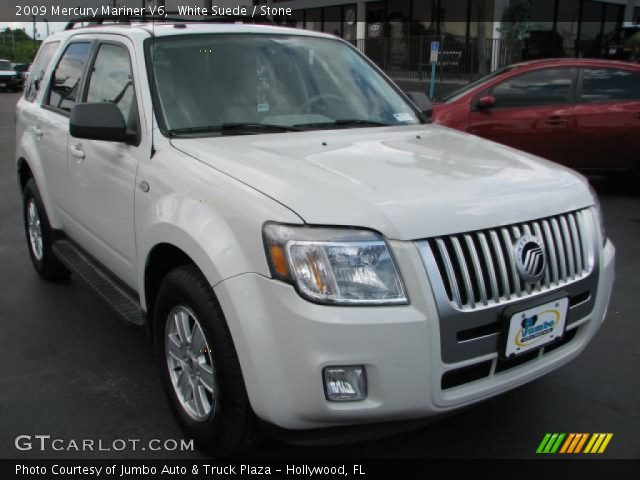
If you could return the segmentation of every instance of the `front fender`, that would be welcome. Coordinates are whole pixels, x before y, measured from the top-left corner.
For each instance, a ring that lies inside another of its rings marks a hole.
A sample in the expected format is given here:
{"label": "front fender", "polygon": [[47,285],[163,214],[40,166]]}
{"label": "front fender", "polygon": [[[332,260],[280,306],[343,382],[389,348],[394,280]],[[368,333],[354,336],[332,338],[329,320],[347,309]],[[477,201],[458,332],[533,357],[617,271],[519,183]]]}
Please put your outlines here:
{"label": "front fender", "polygon": [[302,223],[301,219],[290,210],[254,189],[205,164],[185,155],[170,146],[157,153],[152,160],[140,164],[137,182],[146,181],[149,185],[149,191],[144,193],[137,189],[135,205],[138,283],[142,306],[147,308],[144,276],[148,259],[153,248],[160,244],[170,244],[180,249],[193,260],[213,287],[224,280],[243,273],[257,273],[266,276],[270,275],[263,244],[262,227],[266,221],[276,221],[290,223]]}

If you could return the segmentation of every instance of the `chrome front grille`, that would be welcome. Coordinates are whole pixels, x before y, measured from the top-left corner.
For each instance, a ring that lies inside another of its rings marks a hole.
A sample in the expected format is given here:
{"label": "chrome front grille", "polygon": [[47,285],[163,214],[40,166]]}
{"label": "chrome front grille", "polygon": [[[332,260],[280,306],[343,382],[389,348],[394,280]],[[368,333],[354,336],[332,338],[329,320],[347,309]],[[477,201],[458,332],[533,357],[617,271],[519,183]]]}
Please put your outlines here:
{"label": "chrome front grille", "polygon": [[[450,302],[459,310],[470,310],[500,304],[575,282],[589,275],[594,265],[593,224],[593,217],[589,208],[578,211],[503,227],[433,238],[428,241]],[[536,283],[527,283],[520,278],[514,256],[514,244],[523,235],[534,235],[543,245],[546,257],[544,277]]]}

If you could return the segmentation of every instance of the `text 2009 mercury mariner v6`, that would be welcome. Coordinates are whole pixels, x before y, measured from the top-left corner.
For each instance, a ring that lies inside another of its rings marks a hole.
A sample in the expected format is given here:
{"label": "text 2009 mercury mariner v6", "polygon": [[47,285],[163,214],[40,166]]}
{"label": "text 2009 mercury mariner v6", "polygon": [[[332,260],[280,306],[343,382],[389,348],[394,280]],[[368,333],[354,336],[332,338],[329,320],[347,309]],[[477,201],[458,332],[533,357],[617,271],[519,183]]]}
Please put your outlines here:
{"label": "text 2009 mercury mariner v6", "polygon": [[604,234],[598,203],[586,180],[571,170],[513,149],[429,123],[426,97],[402,93],[381,71],[345,41],[323,34],[266,25],[171,23],[131,23],[72,28],[48,38],[42,46],[17,109],[17,170],[23,197],[27,239],[34,266],[41,276],[52,281],[76,273],[129,323],[148,326],[157,345],[167,397],[185,433],[224,456],[250,445],[265,426],[278,434],[350,426],[404,424],[478,402],[544,375],[576,357],[598,330],[606,314],[614,277],[614,247]]}

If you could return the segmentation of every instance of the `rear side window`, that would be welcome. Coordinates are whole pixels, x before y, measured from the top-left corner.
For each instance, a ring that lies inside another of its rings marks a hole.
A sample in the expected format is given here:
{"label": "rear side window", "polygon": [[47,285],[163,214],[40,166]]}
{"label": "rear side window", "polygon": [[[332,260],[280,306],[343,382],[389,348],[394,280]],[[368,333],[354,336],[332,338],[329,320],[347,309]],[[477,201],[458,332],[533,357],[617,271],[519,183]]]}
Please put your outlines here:
{"label": "rear side window", "polygon": [[563,68],[561,69],[545,69],[523,74],[508,80],[496,86],[491,90],[491,94],[496,98],[496,108],[531,107],[566,104],[570,102],[573,80],[575,76],[575,68]]}
{"label": "rear side window", "polygon": [[605,102],[630,101],[640,101],[640,73],[627,70],[602,68],[598,69],[586,68],[582,70],[582,87],[579,100],[582,103]]}
{"label": "rear side window", "polygon": [[81,82],[83,72],[89,55],[91,44],[87,43],[73,43],[67,47],[52,76],[49,96],[47,104],[53,108],[70,111],[76,101]]}
{"label": "rear side window", "polygon": [[24,95],[26,100],[33,102],[35,99],[40,88],[43,77],[53,57],[59,46],[60,42],[52,42],[43,45],[39,51],[29,76]]}

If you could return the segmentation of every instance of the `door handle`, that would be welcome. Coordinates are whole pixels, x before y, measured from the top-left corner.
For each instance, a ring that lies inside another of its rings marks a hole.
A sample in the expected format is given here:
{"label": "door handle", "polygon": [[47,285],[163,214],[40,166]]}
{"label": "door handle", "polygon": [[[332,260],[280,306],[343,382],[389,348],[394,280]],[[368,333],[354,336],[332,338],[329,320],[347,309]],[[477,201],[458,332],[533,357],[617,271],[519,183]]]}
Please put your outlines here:
{"label": "door handle", "polygon": [[43,136],[43,130],[39,128],[34,126],[33,128],[32,126],[32,130],[35,136],[39,138]]}
{"label": "door handle", "polygon": [[71,154],[79,161],[85,158],[85,153],[82,149],[80,145],[71,145],[70,148]]}
{"label": "door handle", "polygon": [[554,116],[553,116],[548,119],[547,119],[546,123],[549,125],[559,126],[562,125],[567,125],[568,123],[568,119],[560,117]]}

